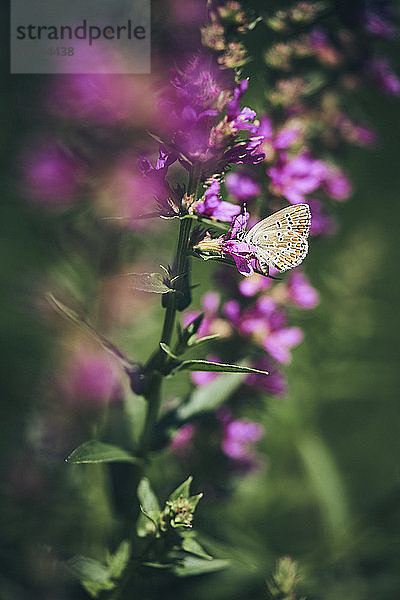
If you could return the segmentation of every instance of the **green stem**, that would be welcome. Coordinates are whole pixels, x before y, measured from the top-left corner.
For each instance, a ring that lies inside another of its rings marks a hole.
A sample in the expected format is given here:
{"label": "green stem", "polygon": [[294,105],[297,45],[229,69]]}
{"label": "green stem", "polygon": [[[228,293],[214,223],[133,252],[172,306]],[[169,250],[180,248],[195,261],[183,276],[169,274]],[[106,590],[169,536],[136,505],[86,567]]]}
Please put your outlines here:
{"label": "green stem", "polygon": [[[176,313],[179,308],[179,292],[184,293],[188,286],[188,272],[189,240],[192,224],[192,219],[180,219],[179,234],[173,265],[173,273],[177,278],[174,283],[176,293],[172,292],[166,295],[166,309],[160,343],[170,345],[173,335]],[[145,395],[148,405],[147,413],[140,444],[137,453],[145,460],[151,449],[152,436],[158,420],[161,403],[161,389],[164,365],[169,358],[162,349],[158,346],[146,365],[145,369],[148,386]],[[110,600],[121,598],[134,574],[128,569],[117,588],[111,593]],[[200,174],[192,172],[189,177],[188,194],[196,194],[200,183]],[[136,487],[140,480],[143,468],[137,470],[135,482]],[[132,520],[131,537],[135,536]]]}
{"label": "green stem", "polygon": [[[177,308],[178,294],[184,292],[185,288],[188,284],[188,246],[192,223],[190,219],[180,220],[178,241],[173,264],[173,274],[178,277],[174,284],[174,288],[178,291],[175,293],[169,293],[166,297],[166,309],[160,343],[170,345],[172,339]],[[168,357],[159,347],[149,360],[146,366],[146,370],[149,383],[149,388],[145,395],[148,402],[148,410],[142,438],[141,448],[141,452],[144,456],[150,450],[152,432],[157,422],[161,401],[162,372]],[[197,192],[199,184],[199,177],[192,173],[189,178],[188,193]]]}

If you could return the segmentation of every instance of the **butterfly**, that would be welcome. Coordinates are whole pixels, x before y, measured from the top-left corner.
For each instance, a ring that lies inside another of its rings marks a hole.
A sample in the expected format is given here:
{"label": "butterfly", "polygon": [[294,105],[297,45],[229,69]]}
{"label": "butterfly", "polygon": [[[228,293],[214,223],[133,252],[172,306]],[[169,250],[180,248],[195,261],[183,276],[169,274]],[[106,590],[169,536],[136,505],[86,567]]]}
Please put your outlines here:
{"label": "butterfly", "polygon": [[242,233],[244,241],[256,248],[256,256],[261,270],[268,276],[270,266],[276,267],[279,271],[283,272],[299,265],[304,259],[308,251],[308,239],[311,220],[311,213],[308,204],[296,204],[283,209],[267,217],[255,225],[246,233]]}

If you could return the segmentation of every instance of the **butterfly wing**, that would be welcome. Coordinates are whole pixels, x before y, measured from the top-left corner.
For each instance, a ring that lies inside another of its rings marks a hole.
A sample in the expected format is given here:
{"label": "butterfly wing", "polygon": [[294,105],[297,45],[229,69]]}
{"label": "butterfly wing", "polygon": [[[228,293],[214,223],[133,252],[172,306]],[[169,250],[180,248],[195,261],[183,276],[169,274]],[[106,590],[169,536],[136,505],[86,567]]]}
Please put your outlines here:
{"label": "butterfly wing", "polygon": [[261,269],[268,274],[268,266],[275,266],[278,270],[283,272],[300,264],[304,259],[308,251],[308,238],[311,221],[311,214],[308,204],[297,204],[283,209],[277,212],[256,224],[245,236],[245,241],[257,248],[257,256]]}

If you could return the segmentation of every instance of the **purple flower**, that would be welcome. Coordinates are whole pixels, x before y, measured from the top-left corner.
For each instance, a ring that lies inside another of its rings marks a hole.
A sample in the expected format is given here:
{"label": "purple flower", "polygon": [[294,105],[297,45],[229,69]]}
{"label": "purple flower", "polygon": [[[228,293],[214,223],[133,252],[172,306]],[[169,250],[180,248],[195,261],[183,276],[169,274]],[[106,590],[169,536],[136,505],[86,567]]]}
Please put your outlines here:
{"label": "purple flower", "polygon": [[400,81],[396,74],[393,71],[388,60],[384,57],[375,57],[366,64],[366,72],[371,75],[381,89],[383,91],[390,95],[399,96],[400,94]]}
{"label": "purple flower", "polygon": [[227,110],[228,118],[229,120],[233,120],[239,113],[241,109],[240,106],[240,100],[243,95],[248,87],[248,79],[245,79],[240,82],[238,86],[234,88],[233,95],[233,99],[229,102]]}
{"label": "purple flower", "polygon": [[209,55],[199,53],[186,63],[184,68],[172,71],[171,76],[171,84],[175,90],[175,94],[172,99],[176,106],[182,109],[187,106],[193,107],[197,113],[210,109],[216,108],[217,103],[221,95],[233,87],[233,80],[231,74],[225,73],[220,70],[216,61]]}
{"label": "purple flower", "polygon": [[64,396],[72,404],[78,406],[99,406],[103,403],[110,400],[115,400],[121,397],[121,375],[120,370],[116,362],[112,359],[103,351],[94,350],[85,346],[81,346],[73,351],[67,360],[63,367],[62,373],[59,374],[57,381]]}
{"label": "purple flower", "polygon": [[222,448],[224,454],[237,463],[238,468],[247,472],[254,469],[257,465],[257,456],[254,450],[254,444],[262,438],[265,432],[263,426],[257,423],[243,419],[234,419],[231,412],[227,407],[223,406],[217,411],[217,416],[221,422],[223,431]]}
{"label": "purple flower", "polygon": [[285,327],[271,332],[264,340],[263,347],[277,362],[285,364],[290,362],[291,358],[290,351],[291,348],[299,344],[303,339],[304,335],[301,329],[297,327]]}
{"label": "purple flower", "polygon": [[330,165],[325,165],[325,173],[323,183],[324,190],[328,195],[336,200],[346,200],[352,195],[352,184],[342,170]]}
{"label": "purple flower", "polygon": [[188,423],[181,427],[174,435],[170,443],[170,447],[175,453],[180,454],[186,454],[190,448],[192,439],[195,432],[195,426]]}
{"label": "purple flower", "polygon": [[[266,277],[258,274],[254,274],[251,278],[247,278],[240,281],[238,286],[240,292],[243,296],[250,297],[255,295],[261,291],[264,291],[272,286],[273,280]],[[271,268],[269,273],[273,275],[276,270],[275,268]]]}
{"label": "purple flower", "polygon": [[221,249],[223,253],[230,256],[234,259],[237,269],[242,275],[249,276],[254,274],[254,270],[257,265],[256,253],[258,249],[244,241],[240,241],[237,237],[244,232],[249,218],[249,212],[242,213],[233,219],[231,228],[227,235],[227,238],[223,241]]}
{"label": "purple flower", "polygon": [[306,195],[314,191],[320,187],[324,180],[326,171],[326,165],[321,161],[311,158],[308,153],[301,154],[292,158],[288,158],[284,152],[279,157],[277,165],[269,168],[267,172],[271,179],[271,185],[274,192],[283,196],[292,204],[302,203],[306,201]]}
{"label": "purple flower", "polygon": [[139,170],[141,171],[143,175],[150,176],[154,176],[161,179],[164,179],[168,171],[168,167],[174,163],[178,158],[176,154],[172,152],[168,152],[168,150],[162,146],[160,146],[159,151],[159,156],[155,167],[153,167],[148,159],[141,156],[138,161]]}
{"label": "purple flower", "polygon": [[298,139],[300,132],[299,127],[283,127],[276,132],[275,131],[273,121],[267,116],[262,116],[260,119],[259,135],[262,135],[264,139],[263,144],[263,149],[265,152],[267,160],[271,162],[275,156],[275,152],[287,149]]}
{"label": "purple flower", "polygon": [[225,183],[228,192],[240,201],[246,201],[260,194],[261,190],[260,186],[250,172],[242,171],[237,171],[227,175]]}
{"label": "purple flower", "polygon": [[351,195],[352,191],[351,183],[344,173],[339,169],[320,160],[313,159],[308,153],[301,154],[292,158],[288,158],[286,154],[282,152],[276,165],[268,169],[267,172],[271,179],[271,183],[272,191],[285,197],[290,203],[294,204],[301,203],[306,201],[306,195],[313,192],[322,186],[325,192],[334,199],[341,200],[347,199]]}
{"label": "purple flower", "polygon": [[38,205],[52,209],[66,208],[77,200],[75,196],[79,188],[79,184],[82,177],[82,166],[74,156],[66,149],[53,142],[43,142],[35,148],[30,148],[22,158],[26,191],[27,196]]}
{"label": "purple flower", "polygon": [[164,216],[173,216],[177,214],[178,210],[177,204],[174,198],[174,193],[165,179],[169,168],[177,159],[177,155],[167,150],[162,146],[159,147],[159,156],[155,168],[145,156],[138,159],[138,169],[147,180],[153,189],[153,195],[156,199],[160,214]]}
{"label": "purple flower", "polygon": [[207,189],[203,197],[192,205],[191,209],[198,214],[207,216],[222,221],[231,221],[232,218],[240,212],[241,207],[225,201],[219,196],[220,184],[217,180],[212,180],[211,184]]}
{"label": "purple flower", "polygon": [[236,133],[241,130],[245,130],[249,131],[252,135],[257,135],[259,128],[259,123],[255,123],[256,116],[256,112],[248,107],[244,107],[232,120],[228,120],[232,133]]}
{"label": "purple flower", "polygon": [[[165,115],[165,133],[163,137],[167,136],[179,154],[179,159],[186,168],[196,162],[201,163],[202,173],[206,175],[224,170],[228,164],[256,164],[265,157],[258,150],[262,140],[258,133],[259,126],[255,111],[248,107],[240,108],[240,100],[248,84],[247,80],[241,82],[235,87],[231,75],[220,69],[215,59],[208,56],[198,55],[182,70],[174,72],[170,90],[163,95],[160,102],[160,112]],[[239,132],[243,132],[239,142],[236,137]],[[244,131],[248,131],[248,140],[243,135]]]}
{"label": "purple flower", "polygon": [[230,301],[225,304],[223,311],[226,316],[242,335],[249,336],[258,344],[266,350],[277,362],[283,363],[287,363],[291,360],[290,349],[300,343],[303,338],[303,332],[297,327],[285,327],[286,317],[284,311],[276,305],[275,301],[270,296],[261,296],[254,305],[241,312],[240,305],[235,301]]}
{"label": "purple flower", "polygon": [[235,240],[228,240],[223,243],[222,249],[224,254],[230,255],[234,260],[238,271],[243,275],[247,277],[253,275],[255,271],[254,270],[257,265],[257,260],[255,257],[256,248],[248,243]]}
{"label": "purple flower", "polygon": [[285,377],[278,369],[275,363],[267,356],[263,356],[255,361],[253,367],[262,370],[267,370],[270,376],[266,377],[258,374],[248,374],[245,380],[245,384],[268,394],[276,396],[281,396],[285,394],[287,390],[287,386]]}
{"label": "purple flower", "polygon": [[305,274],[301,271],[295,271],[290,274],[287,283],[290,300],[303,309],[310,309],[315,307],[319,301],[319,296],[317,290],[311,286]]}
{"label": "purple flower", "polygon": [[263,427],[257,423],[247,421],[240,419],[229,422],[224,428],[224,437],[222,445],[223,450],[226,455],[233,459],[240,460],[249,456],[250,449],[250,445],[260,439],[264,433]]}

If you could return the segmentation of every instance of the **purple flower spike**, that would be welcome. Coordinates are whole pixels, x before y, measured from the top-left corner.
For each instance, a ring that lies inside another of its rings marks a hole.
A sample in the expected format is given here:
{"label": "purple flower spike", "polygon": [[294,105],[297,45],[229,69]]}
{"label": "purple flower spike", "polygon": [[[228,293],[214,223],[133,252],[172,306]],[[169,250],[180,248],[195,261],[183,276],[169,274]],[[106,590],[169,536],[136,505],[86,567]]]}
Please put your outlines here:
{"label": "purple flower spike", "polygon": [[235,197],[240,201],[246,201],[260,194],[261,190],[260,186],[255,180],[252,174],[248,173],[245,171],[236,171],[238,172],[230,173],[226,178],[226,186],[230,194]]}
{"label": "purple flower spike", "polygon": [[271,332],[264,340],[263,345],[266,351],[278,362],[284,364],[289,363],[291,359],[290,350],[293,347],[299,344],[303,339],[304,335],[301,329],[297,327],[287,327]]}
{"label": "purple flower spike", "polygon": [[222,450],[228,457],[235,461],[247,471],[253,470],[257,465],[256,455],[253,448],[253,444],[261,439],[264,434],[264,429],[261,424],[242,419],[237,419],[233,420],[229,410],[221,411],[219,416],[223,427],[223,433]]}
{"label": "purple flower spike", "polygon": [[303,272],[298,271],[291,274],[288,281],[288,289],[290,298],[295,304],[304,309],[310,309],[315,307],[319,301],[319,295],[315,288],[312,287]]}
{"label": "purple flower spike", "polygon": [[240,82],[239,86],[234,89],[234,97],[232,101],[228,105],[227,112],[228,118],[231,122],[240,112],[240,100],[242,96],[248,88],[248,78]]}
{"label": "purple flower spike", "polygon": [[[272,281],[273,280],[258,274],[255,274],[253,277],[240,281],[239,286],[239,290],[243,296],[251,297],[262,291],[266,290],[272,286]],[[273,275],[277,270],[272,267],[269,273]]]}
{"label": "purple flower spike", "polygon": [[143,157],[139,157],[138,162],[138,167],[140,171],[143,175],[151,177],[152,176],[161,179],[165,178],[169,166],[173,164],[178,158],[176,154],[172,152],[168,152],[163,146],[160,146],[159,151],[159,156],[155,167],[153,167],[151,163],[147,158]]}
{"label": "purple flower spike", "polygon": [[327,194],[331,197],[336,200],[346,200],[351,196],[352,192],[352,187],[351,183],[347,177],[344,172],[337,168],[326,165],[326,172],[323,187]]}
{"label": "purple flower spike", "polygon": [[153,188],[153,194],[157,201],[160,213],[165,216],[174,216],[178,210],[173,201],[173,193],[166,180],[168,169],[177,159],[177,154],[168,151],[162,146],[159,147],[159,156],[155,168],[146,157],[139,157],[138,162],[138,169],[142,174],[150,183]]}
{"label": "purple flower spike", "polygon": [[219,196],[220,186],[219,182],[217,180],[213,180],[211,184],[207,189],[202,199],[201,199],[193,204],[192,209],[198,214],[207,216],[222,221],[229,221],[240,212],[241,207],[225,201]]}
{"label": "purple flower spike", "polygon": [[245,242],[241,242],[236,240],[229,240],[223,243],[223,252],[231,256],[234,260],[237,268],[240,273],[245,276],[250,276],[254,274],[257,263],[257,261],[254,255],[256,251],[255,247]]}
{"label": "purple flower spike", "polygon": [[326,165],[321,161],[311,158],[306,152],[288,160],[285,154],[280,155],[277,165],[269,168],[267,172],[270,177],[274,191],[282,195],[292,204],[302,203],[306,201],[306,195],[316,190],[324,181],[326,170]]}

